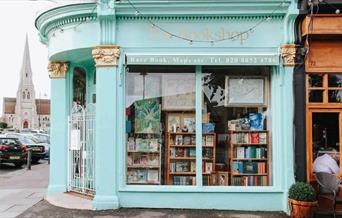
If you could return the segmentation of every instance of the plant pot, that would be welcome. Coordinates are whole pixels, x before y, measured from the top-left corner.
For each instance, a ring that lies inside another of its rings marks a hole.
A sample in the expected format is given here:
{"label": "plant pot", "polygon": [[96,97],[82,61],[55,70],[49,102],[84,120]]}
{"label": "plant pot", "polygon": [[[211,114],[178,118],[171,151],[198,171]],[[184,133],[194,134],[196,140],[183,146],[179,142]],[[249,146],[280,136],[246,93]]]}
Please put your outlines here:
{"label": "plant pot", "polygon": [[291,217],[294,218],[309,218],[313,217],[314,210],[316,209],[318,205],[318,201],[312,202],[307,202],[297,201],[292,199],[288,199],[291,212]]}

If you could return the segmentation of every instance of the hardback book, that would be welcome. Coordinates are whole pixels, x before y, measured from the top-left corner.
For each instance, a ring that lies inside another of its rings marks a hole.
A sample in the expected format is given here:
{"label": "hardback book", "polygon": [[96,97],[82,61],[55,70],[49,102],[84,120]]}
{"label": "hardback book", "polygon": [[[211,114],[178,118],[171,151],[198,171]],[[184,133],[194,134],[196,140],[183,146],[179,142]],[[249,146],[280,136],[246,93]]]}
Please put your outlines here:
{"label": "hardback book", "polygon": [[159,180],[159,171],[157,170],[148,170],[148,174],[147,179],[149,182],[158,182]]}
{"label": "hardback book", "polygon": [[141,157],[138,155],[134,155],[133,158],[133,165],[140,165],[141,163]]}
{"label": "hardback book", "polygon": [[176,155],[176,149],[174,148],[170,148],[170,157],[175,157]]}
{"label": "hardback book", "polygon": [[259,139],[259,144],[266,144],[267,142],[267,133],[259,133],[259,137],[258,141]]}
{"label": "hardback book", "polygon": [[207,173],[211,173],[212,171],[212,163],[210,162],[206,162],[205,165],[205,172]]}
{"label": "hardback book", "polygon": [[241,158],[239,159],[245,158],[245,148],[243,147],[237,147],[236,150],[236,154],[237,152],[236,157],[237,158]]}
{"label": "hardback book", "polygon": [[148,156],[146,155],[141,155],[140,158],[140,164],[146,166],[149,164]]}
{"label": "hardback book", "polygon": [[136,141],[136,146],[135,144],[136,149],[134,150],[139,151],[148,151],[149,149],[149,141],[147,139],[137,138]]}
{"label": "hardback book", "polygon": [[185,157],[185,149],[183,148],[177,148],[176,151],[175,156],[178,157]]}
{"label": "hardback book", "polygon": [[149,150],[154,152],[158,151],[159,147],[158,139],[149,139]]}
{"label": "hardback book", "polygon": [[190,165],[190,170],[191,172],[195,172],[196,170],[196,162],[191,162]]}
{"label": "hardback book", "polygon": [[131,155],[128,155],[127,158],[127,164],[128,166],[132,166],[133,164],[133,160]]}
{"label": "hardback book", "polygon": [[134,151],[135,149],[135,142],[134,137],[129,137],[127,143],[127,150],[130,151]]}
{"label": "hardback book", "polygon": [[191,136],[186,135],[186,136],[183,137],[183,144],[186,145],[190,145],[191,143]]}
{"label": "hardback book", "polygon": [[205,145],[208,146],[213,146],[213,140],[214,142],[213,135],[208,135],[207,134],[206,139]]}
{"label": "hardback book", "polygon": [[196,148],[189,148],[189,157],[195,157],[196,155]]}
{"label": "hardback book", "polygon": [[176,162],[176,172],[190,172],[190,166],[189,162]]}
{"label": "hardback book", "polygon": [[136,180],[139,181],[147,181],[147,171],[145,170],[137,170],[135,171],[134,171],[136,175],[135,176]]}
{"label": "hardback book", "polygon": [[176,135],[175,138],[175,145],[183,145],[183,135]]}
{"label": "hardback book", "polygon": [[244,165],[244,173],[258,173],[257,166],[257,162],[245,162]]}
{"label": "hardback book", "polygon": [[259,133],[251,133],[250,136],[250,143],[254,144],[258,144],[259,142]]}
{"label": "hardback book", "polygon": [[196,145],[196,137],[197,136],[193,135],[191,137],[191,145]]}
{"label": "hardback book", "polygon": [[149,162],[149,166],[159,166],[159,154],[152,154],[154,155],[150,155],[150,158],[148,162]]}

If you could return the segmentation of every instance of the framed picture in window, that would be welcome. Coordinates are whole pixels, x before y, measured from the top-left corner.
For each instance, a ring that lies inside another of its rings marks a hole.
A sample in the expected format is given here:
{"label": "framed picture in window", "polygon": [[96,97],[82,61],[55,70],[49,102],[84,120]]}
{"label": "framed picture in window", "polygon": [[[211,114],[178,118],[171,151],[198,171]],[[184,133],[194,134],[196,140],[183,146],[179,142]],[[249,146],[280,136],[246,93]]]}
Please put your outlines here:
{"label": "framed picture in window", "polygon": [[225,107],[235,107],[256,106],[267,106],[267,102],[268,82],[266,76],[225,76],[225,101],[224,103]]}

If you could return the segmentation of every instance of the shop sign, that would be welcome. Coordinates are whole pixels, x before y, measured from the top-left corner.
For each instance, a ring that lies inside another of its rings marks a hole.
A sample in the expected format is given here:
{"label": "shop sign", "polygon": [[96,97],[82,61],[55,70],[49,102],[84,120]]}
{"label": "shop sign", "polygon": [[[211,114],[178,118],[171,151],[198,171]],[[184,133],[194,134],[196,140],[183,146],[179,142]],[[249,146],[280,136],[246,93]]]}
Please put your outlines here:
{"label": "shop sign", "polygon": [[134,65],[279,65],[279,55],[275,54],[265,55],[209,55],[151,55],[138,55],[127,55],[127,64]]}

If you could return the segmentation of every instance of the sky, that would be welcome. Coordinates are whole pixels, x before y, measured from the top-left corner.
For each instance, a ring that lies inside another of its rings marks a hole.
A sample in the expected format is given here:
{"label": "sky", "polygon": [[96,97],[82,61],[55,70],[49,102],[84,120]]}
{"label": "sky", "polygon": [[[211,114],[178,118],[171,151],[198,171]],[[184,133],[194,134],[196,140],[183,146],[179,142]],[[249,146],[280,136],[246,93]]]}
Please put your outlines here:
{"label": "sky", "polygon": [[31,60],[31,64],[33,76],[33,81],[37,98],[50,98],[50,80],[48,76],[47,66],[48,62],[48,54],[47,47],[39,41],[38,32],[34,25],[35,18],[37,13],[45,8],[52,6],[55,3],[45,0],[36,0],[32,1],[28,0],[0,0],[0,7],[1,11],[0,16],[0,25],[1,29],[0,38],[0,63],[1,67],[0,74],[0,118],[2,115],[3,105],[3,97],[16,97],[16,93],[19,85],[19,76],[22,63],[25,42],[26,32],[28,35],[29,45]]}

